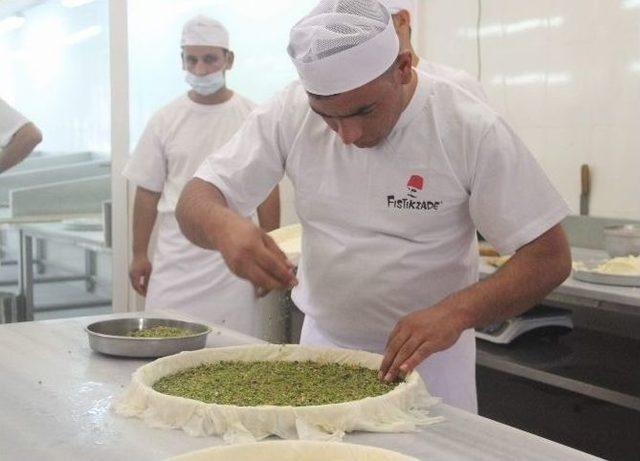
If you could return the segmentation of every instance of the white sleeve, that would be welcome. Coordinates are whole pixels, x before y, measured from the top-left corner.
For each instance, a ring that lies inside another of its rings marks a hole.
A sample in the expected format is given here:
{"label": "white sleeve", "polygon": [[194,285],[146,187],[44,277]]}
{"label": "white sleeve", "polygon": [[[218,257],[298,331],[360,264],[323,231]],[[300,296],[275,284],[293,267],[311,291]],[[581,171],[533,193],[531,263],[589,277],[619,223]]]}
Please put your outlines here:
{"label": "white sleeve", "polygon": [[243,216],[249,216],[266,198],[283,177],[285,169],[286,149],[283,143],[283,131],[280,123],[283,115],[282,103],[277,97],[268,103],[254,110],[249,116],[243,125],[225,145],[208,156],[196,172],[194,176],[215,185],[225,197],[229,206]]}
{"label": "white sleeve", "polygon": [[162,192],[164,187],[167,175],[167,164],[163,142],[160,137],[158,128],[159,120],[157,116],[154,116],[147,125],[132,155],[129,159],[122,173],[126,178],[137,186],[156,192]]}
{"label": "white sleeve", "polygon": [[8,104],[4,100],[0,99],[0,148],[4,147],[9,143],[16,132],[23,126],[29,122],[29,120]]}
{"label": "white sleeve", "polygon": [[502,254],[511,254],[524,245],[532,241],[557,224],[569,214],[569,208],[547,177],[533,156],[519,138],[502,119],[498,118],[485,133],[479,144],[472,174],[469,203],[471,216],[479,232]]}

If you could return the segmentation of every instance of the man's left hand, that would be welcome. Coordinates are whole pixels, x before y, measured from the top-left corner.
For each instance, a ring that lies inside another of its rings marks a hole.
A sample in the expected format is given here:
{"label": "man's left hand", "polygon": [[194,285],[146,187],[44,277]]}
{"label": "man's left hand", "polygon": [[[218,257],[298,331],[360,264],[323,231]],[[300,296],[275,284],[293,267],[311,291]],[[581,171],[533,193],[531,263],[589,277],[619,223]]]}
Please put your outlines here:
{"label": "man's left hand", "polygon": [[379,378],[387,382],[392,382],[400,375],[405,377],[417,366],[431,354],[447,349],[455,343],[465,328],[459,327],[453,316],[454,310],[444,302],[431,307],[413,312],[401,318],[389,336],[385,350],[385,355],[379,373]]}

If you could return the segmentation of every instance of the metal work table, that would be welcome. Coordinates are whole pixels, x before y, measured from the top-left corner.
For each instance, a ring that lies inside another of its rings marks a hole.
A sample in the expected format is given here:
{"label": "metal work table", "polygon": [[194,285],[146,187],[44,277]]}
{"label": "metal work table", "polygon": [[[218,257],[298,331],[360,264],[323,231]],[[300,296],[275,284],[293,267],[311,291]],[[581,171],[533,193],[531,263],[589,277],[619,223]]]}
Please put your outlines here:
{"label": "metal work table", "polygon": [[[136,314],[113,315],[0,325],[0,385],[0,457],[5,460],[47,459],[51,461],[132,459],[139,461],[164,459],[169,456],[224,443],[217,437],[194,438],[181,431],[148,428],[141,420],[122,418],[111,411],[110,406],[129,382],[131,373],[147,361],[109,357],[92,352],[83,328],[93,321]],[[496,422],[443,405],[437,405],[431,413],[446,417],[445,422],[430,426],[417,433],[391,434],[356,433],[345,437],[345,441],[387,448],[408,454],[423,460],[560,460],[564,461],[598,459],[589,455]],[[216,326],[207,343],[209,347],[251,343],[259,340]],[[184,316],[166,313],[154,315],[193,320]]]}
{"label": "metal work table", "polygon": [[[33,296],[34,279],[33,268],[34,263],[33,252],[33,241],[53,241],[78,247],[85,250],[85,271],[83,275],[57,278],[53,281],[78,280],[85,280],[88,291],[92,291],[94,286],[94,278],[96,274],[96,253],[111,253],[111,249],[105,245],[104,231],[74,231],[66,229],[64,222],[53,222],[51,223],[44,223],[22,224],[17,227],[20,238],[20,252],[18,264],[19,270],[19,278],[18,282],[19,290],[17,298],[18,312],[18,320],[33,320],[34,301]],[[110,300],[93,302],[101,305]],[[84,301],[83,306],[88,305]]]}
{"label": "metal work table", "polygon": [[[579,281],[570,276],[546,298],[550,300],[555,300],[623,313],[640,315],[640,288],[632,287],[622,287],[596,284]],[[609,259],[608,254],[603,251],[572,247],[572,261],[584,261]],[[481,257],[480,268],[480,279],[485,278],[494,273],[497,269],[487,263]]]}

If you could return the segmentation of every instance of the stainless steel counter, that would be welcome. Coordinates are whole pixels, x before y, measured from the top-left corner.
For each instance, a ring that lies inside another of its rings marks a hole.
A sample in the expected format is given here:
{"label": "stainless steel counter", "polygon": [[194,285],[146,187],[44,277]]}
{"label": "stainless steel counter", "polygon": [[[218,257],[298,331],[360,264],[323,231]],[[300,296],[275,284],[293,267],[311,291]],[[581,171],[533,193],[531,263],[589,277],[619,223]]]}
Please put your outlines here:
{"label": "stainless steel counter", "polygon": [[[141,420],[120,418],[110,410],[110,405],[129,382],[131,373],[147,361],[104,356],[91,351],[83,328],[90,323],[101,319],[120,317],[124,314],[0,325],[0,460],[104,460],[129,459],[138,461],[163,459],[169,456],[222,443],[217,437],[193,438],[181,431],[169,431],[149,428]],[[438,405],[432,413],[446,417],[445,422],[429,427],[417,433],[401,434],[379,434],[359,433],[347,436],[345,441],[388,448],[423,459],[452,460],[584,460],[596,458],[550,441],[445,405]],[[255,339],[215,325],[207,343],[209,347],[260,342]],[[191,320],[187,317],[169,313],[156,315]]]}
{"label": "stainless steel counter", "polygon": [[[553,291],[547,298],[583,304],[595,308],[599,307],[608,310],[613,310],[624,313],[640,314],[640,288],[611,286],[584,282],[577,280],[571,276]],[[573,247],[572,252],[573,261],[584,261],[604,259],[609,258],[607,252]],[[494,273],[497,269],[487,263],[481,257],[480,268],[480,278],[484,278]]]}

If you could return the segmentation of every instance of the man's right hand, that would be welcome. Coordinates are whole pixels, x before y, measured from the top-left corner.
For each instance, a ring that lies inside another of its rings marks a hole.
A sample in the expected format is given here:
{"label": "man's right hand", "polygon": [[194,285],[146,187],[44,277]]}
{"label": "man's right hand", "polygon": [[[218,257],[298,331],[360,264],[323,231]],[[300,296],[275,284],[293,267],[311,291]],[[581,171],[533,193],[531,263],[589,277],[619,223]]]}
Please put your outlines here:
{"label": "man's right hand", "polygon": [[146,296],[150,277],[152,272],[152,266],[147,256],[135,256],[130,266],[129,273],[131,284],[135,291],[142,296]]}
{"label": "man's right hand", "polygon": [[236,215],[228,218],[225,227],[216,240],[216,246],[224,258],[231,271],[240,277],[249,280],[255,286],[258,296],[263,296],[273,289],[284,288],[289,288],[298,284],[294,271],[294,267],[287,259],[286,255],[282,252],[273,239],[250,220]]}

